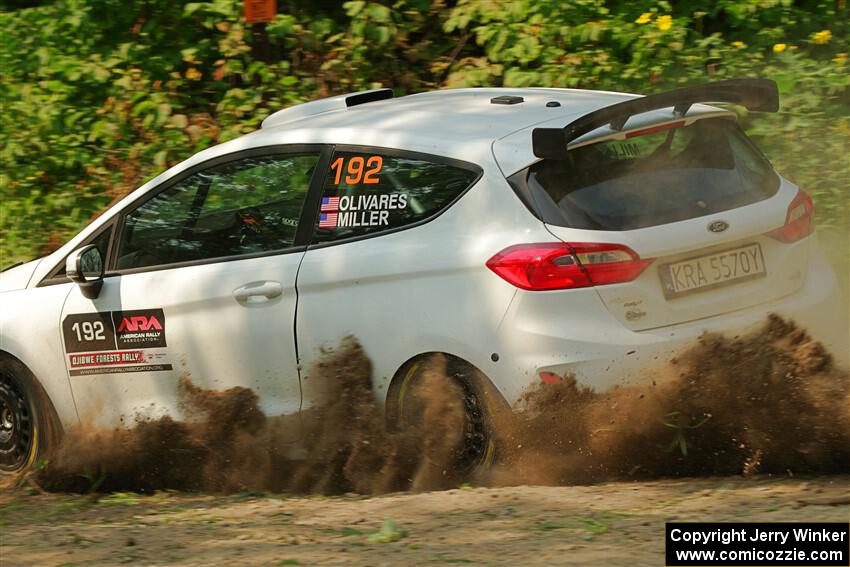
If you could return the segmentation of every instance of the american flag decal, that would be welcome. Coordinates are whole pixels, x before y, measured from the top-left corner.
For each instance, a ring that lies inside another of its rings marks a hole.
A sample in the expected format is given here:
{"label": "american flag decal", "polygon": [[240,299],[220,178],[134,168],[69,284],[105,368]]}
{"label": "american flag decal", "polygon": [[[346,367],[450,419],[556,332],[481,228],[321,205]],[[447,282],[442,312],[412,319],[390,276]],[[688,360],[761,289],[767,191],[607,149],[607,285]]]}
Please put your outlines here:
{"label": "american flag decal", "polygon": [[336,228],[338,219],[338,213],[334,212],[335,213],[320,213],[319,222],[319,228]]}
{"label": "american flag decal", "polygon": [[333,197],[323,197],[320,208],[320,212],[336,211],[339,209],[339,205],[340,197],[337,196]]}

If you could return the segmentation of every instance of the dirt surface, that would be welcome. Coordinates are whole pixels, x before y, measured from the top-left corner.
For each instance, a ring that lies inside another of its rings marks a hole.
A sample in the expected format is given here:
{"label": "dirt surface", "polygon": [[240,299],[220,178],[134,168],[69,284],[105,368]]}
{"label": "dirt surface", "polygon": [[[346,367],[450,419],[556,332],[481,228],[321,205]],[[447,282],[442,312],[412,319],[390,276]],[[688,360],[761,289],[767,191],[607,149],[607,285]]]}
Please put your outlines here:
{"label": "dirt surface", "polygon": [[600,484],[595,486],[472,488],[414,494],[396,493],[381,496],[295,497],[246,493],[215,497],[160,492],[150,496],[119,493],[97,498],[65,495],[28,495],[19,489],[0,493],[0,562],[3,566],[98,565],[356,565],[475,564],[498,565],[663,565],[665,521],[850,521],[850,475],[812,479],[780,478],[712,478]]}

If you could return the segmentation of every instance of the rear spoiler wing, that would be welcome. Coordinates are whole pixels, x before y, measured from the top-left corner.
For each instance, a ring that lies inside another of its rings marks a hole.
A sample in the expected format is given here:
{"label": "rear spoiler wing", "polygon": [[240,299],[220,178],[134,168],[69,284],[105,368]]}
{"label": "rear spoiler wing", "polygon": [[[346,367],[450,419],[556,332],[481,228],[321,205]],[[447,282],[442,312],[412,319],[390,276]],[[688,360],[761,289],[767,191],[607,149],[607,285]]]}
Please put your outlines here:
{"label": "rear spoiler wing", "polygon": [[742,105],[752,111],[775,112],[779,110],[779,99],[777,86],[774,81],[766,79],[732,79],[695,86],[685,87],[634,99],[607,106],[582,116],[563,128],[535,128],[532,132],[533,153],[536,157],[548,159],[561,160],[565,159],[569,143],[589,132],[607,124],[614,130],[621,131],[631,116],[672,106],[674,117],[682,118],[693,104],[710,102],[715,103],[732,103]]}

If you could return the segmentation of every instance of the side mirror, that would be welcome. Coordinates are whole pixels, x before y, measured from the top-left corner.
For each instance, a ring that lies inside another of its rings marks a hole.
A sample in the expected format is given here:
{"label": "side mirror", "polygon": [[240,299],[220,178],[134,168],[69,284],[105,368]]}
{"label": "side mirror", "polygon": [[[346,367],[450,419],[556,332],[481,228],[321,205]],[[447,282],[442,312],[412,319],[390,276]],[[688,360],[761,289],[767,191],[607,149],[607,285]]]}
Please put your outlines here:
{"label": "side mirror", "polygon": [[71,253],[66,259],[66,274],[69,279],[79,285],[83,296],[89,299],[97,298],[103,285],[104,271],[104,265],[102,256],[95,244],[89,244]]}

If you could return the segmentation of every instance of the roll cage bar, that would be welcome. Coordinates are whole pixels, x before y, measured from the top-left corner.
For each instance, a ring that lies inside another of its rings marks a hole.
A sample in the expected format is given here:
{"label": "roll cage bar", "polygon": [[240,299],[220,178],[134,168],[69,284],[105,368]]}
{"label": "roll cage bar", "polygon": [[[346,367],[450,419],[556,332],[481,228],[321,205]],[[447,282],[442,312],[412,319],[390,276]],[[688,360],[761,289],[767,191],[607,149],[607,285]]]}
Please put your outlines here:
{"label": "roll cage bar", "polygon": [[565,160],[569,144],[576,139],[606,124],[616,131],[622,131],[630,116],[673,106],[673,118],[683,118],[693,104],[707,102],[740,104],[753,111],[776,112],[779,107],[779,97],[776,83],[768,79],[732,79],[695,86],[685,87],[621,102],[594,111],[584,115],[562,128],[534,128],[532,132],[533,153],[536,157],[548,159]]}

